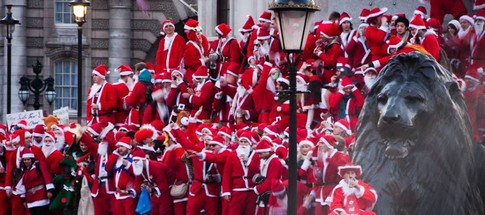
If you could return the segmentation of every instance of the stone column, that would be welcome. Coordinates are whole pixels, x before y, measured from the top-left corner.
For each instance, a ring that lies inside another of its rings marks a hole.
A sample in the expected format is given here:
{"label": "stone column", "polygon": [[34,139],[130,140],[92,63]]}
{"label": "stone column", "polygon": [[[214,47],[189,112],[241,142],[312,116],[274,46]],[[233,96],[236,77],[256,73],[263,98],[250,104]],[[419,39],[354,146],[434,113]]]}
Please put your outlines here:
{"label": "stone column", "polygon": [[217,0],[198,0],[198,18],[199,24],[202,28],[205,35],[209,37],[215,36],[215,27],[217,24],[217,17],[214,15],[217,14]]}
{"label": "stone column", "polygon": [[130,65],[132,56],[131,42],[132,36],[131,24],[132,12],[132,0],[110,0],[109,11],[110,16],[109,23],[109,65],[108,65],[111,72],[109,76],[109,82],[114,83],[119,79],[119,74],[114,71],[119,65],[124,64]]}

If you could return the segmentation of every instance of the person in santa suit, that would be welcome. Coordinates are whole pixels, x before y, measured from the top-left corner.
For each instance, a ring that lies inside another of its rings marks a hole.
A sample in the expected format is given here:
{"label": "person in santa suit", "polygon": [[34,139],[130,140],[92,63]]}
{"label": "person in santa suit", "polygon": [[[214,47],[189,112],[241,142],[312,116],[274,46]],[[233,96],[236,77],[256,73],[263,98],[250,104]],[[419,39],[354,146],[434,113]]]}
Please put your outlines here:
{"label": "person in santa suit", "polygon": [[221,23],[215,27],[218,39],[213,41],[210,50],[209,57],[211,60],[211,66],[216,64],[217,68],[210,68],[216,70],[216,74],[213,78],[217,81],[221,77],[225,77],[227,82],[231,83],[235,83],[235,80],[229,80],[232,79],[236,79],[239,72],[239,68],[241,60],[241,51],[238,43],[236,39],[230,36],[232,30],[230,26],[224,23]]}
{"label": "person in santa suit", "polygon": [[[164,88],[158,88],[156,87],[152,93],[153,102],[149,105],[146,107],[145,112],[143,116],[143,124],[147,124],[155,120],[160,120],[166,124],[168,124],[170,117],[171,114],[170,109],[166,102],[167,94],[168,96],[168,91]],[[166,73],[164,73],[168,76],[170,75]]]}
{"label": "person in santa suit", "polygon": [[246,21],[242,27],[239,30],[240,33],[242,38],[239,42],[240,49],[242,55],[240,63],[240,70],[238,73],[240,74],[246,69],[248,65],[247,58],[247,53],[249,49],[249,46],[251,46],[254,44],[250,44],[250,37],[254,29],[255,24],[254,20],[252,16],[248,15]]}
{"label": "person in santa suit", "polygon": [[7,130],[5,125],[0,123],[0,203],[3,207],[0,207],[0,215],[6,215],[11,214],[10,207],[10,198],[7,197],[5,190],[5,181],[7,166],[7,152],[5,146]]}
{"label": "person in santa suit", "polygon": [[264,215],[269,214],[269,197],[271,194],[271,187],[273,180],[281,180],[283,167],[278,157],[274,152],[273,144],[266,138],[260,140],[255,148],[255,153],[259,154],[260,160],[259,173],[255,174],[252,179],[255,184],[254,191],[258,197],[256,209],[256,215]]}
{"label": "person in santa suit", "polygon": [[113,215],[119,215],[134,214],[136,205],[135,198],[139,192],[142,184],[137,184],[136,177],[134,174],[132,165],[133,161],[133,156],[131,153],[132,146],[130,145],[131,139],[128,137],[122,137],[116,144],[117,150],[112,153],[108,158],[105,168],[108,174],[112,174],[115,179],[115,185],[116,191],[114,195],[116,200],[113,209]]}
{"label": "person in santa suit", "polygon": [[183,57],[184,66],[186,71],[184,75],[184,79],[191,85],[193,82],[193,75],[197,70],[200,66],[205,65],[209,62],[209,58],[205,56],[207,55],[203,42],[201,34],[198,30],[199,28],[199,22],[192,19],[188,19],[184,27],[188,40],[185,45]]}
{"label": "person in santa suit", "polygon": [[110,83],[105,80],[108,73],[109,75],[108,66],[102,64],[94,68],[92,72],[93,84],[89,89],[88,93],[87,108],[87,116],[86,114],[88,125],[98,122],[103,121],[114,122],[112,113],[116,108],[117,104],[116,91]]}
{"label": "person in santa suit", "polygon": [[24,205],[20,195],[21,195],[18,189],[18,186],[21,180],[22,170],[22,156],[24,152],[24,149],[28,149],[35,155],[35,159],[45,165],[46,160],[41,149],[34,145],[32,145],[32,138],[31,133],[24,129],[18,129],[12,134],[10,142],[17,148],[11,152],[9,157],[7,161],[7,167],[5,186],[6,195],[11,198],[11,206],[13,215],[19,214],[24,214],[28,213],[27,209]]}
{"label": "person in santa suit", "polygon": [[332,92],[329,99],[330,111],[334,118],[334,121],[338,121],[340,119],[349,119],[352,128],[354,128],[357,123],[357,120],[364,103],[364,98],[362,94],[355,86],[348,77],[342,77],[338,92]]}
{"label": "person in santa suit", "polygon": [[301,53],[300,58],[303,62],[304,61],[311,58],[314,59],[318,58],[314,55],[313,51],[316,47],[317,46],[317,42],[320,37],[317,33],[318,26],[322,23],[323,20],[319,20],[314,23],[313,27],[310,31],[307,37],[307,38],[302,54]]}
{"label": "person in santa suit", "polygon": [[134,80],[133,77],[134,73],[130,66],[122,64],[114,70],[120,74],[120,78],[117,83],[112,84],[116,91],[117,99],[117,104],[116,109],[114,113],[114,125],[118,128],[124,124],[129,113],[123,106],[123,98],[128,95],[134,84]]}
{"label": "person in santa suit", "polygon": [[259,169],[255,168],[249,168],[249,166],[255,167],[259,167],[259,163],[260,159],[253,149],[252,135],[250,131],[244,131],[239,139],[237,148],[228,155],[222,178],[222,193],[223,201],[228,201],[230,205],[229,214],[254,214],[254,209],[256,206],[257,195],[253,192],[254,186],[252,179],[255,174],[259,172]]}
{"label": "person in santa suit", "polygon": [[478,143],[482,142],[483,138],[480,133],[479,128],[480,130],[479,120],[480,112],[483,111],[484,104],[483,100],[483,96],[485,93],[485,86],[482,84],[480,84],[480,79],[483,77],[479,73],[477,69],[473,70],[468,70],[467,74],[466,74],[464,79],[466,84],[466,90],[463,92],[466,104],[467,104],[467,111],[472,129],[473,133],[474,140]]}
{"label": "person in santa suit", "polygon": [[272,13],[269,11],[263,11],[259,18],[258,19],[258,25],[256,26],[252,26],[257,29],[252,31],[250,36],[249,37],[249,41],[248,49],[246,55],[247,59],[250,60],[250,57],[253,56],[254,49],[255,47],[251,45],[255,44],[255,40],[258,40],[258,34],[259,28],[263,28],[267,29],[271,36],[271,32],[269,32],[271,27],[272,19]]}
{"label": "person in santa suit", "polygon": [[313,184],[313,191],[315,194],[315,199],[316,203],[315,208],[315,214],[327,214],[329,211],[329,203],[324,200],[331,194],[331,192],[341,179],[341,178],[338,174],[338,167],[350,162],[350,157],[346,154],[337,151],[334,146],[337,141],[334,136],[322,134],[317,137],[318,140],[317,145],[313,150],[311,160],[307,159],[304,161],[299,171],[299,175],[304,175],[308,178],[308,182]]}
{"label": "person in santa suit", "polygon": [[474,26],[475,35],[472,39],[470,43],[471,47],[471,53],[470,68],[485,68],[485,50],[481,47],[485,47],[485,35],[485,8],[477,11],[476,15],[474,17],[475,22],[474,23],[473,28]]}
{"label": "person in santa suit", "polygon": [[194,83],[195,86],[192,94],[189,90],[189,93],[182,93],[183,98],[188,99],[192,107],[191,116],[194,116],[195,112],[200,108],[202,108],[202,112],[198,119],[209,119],[211,113],[211,109],[215,93],[215,89],[214,84],[207,78],[209,77],[208,68],[204,66],[200,66],[193,75]]}
{"label": "person in santa suit", "polygon": [[43,144],[43,140],[45,136],[45,125],[40,123],[36,125],[35,126],[32,132],[32,144],[40,148],[41,148]]}
{"label": "person in santa suit", "polygon": [[324,69],[323,74],[321,77],[323,84],[327,84],[331,82],[331,77],[335,75],[336,72],[335,69],[337,62],[338,57],[343,56],[344,53],[341,47],[341,43],[339,38],[340,32],[339,28],[337,24],[332,22],[322,22],[317,29],[318,35],[320,35],[320,41],[321,45],[316,47],[314,50],[314,52],[322,62],[324,65]]}
{"label": "person in santa suit", "polygon": [[51,126],[51,131],[54,133],[56,141],[54,144],[55,148],[61,152],[63,152],[65,147],[67,143],[66,142],[68,138],[65,137],[70,134],[72,133],[68,132],[65,132],[64,129],[64,125],[60,123],[56,124]]}
{"label": "person in santa suit", "polygon": [[387,18],[382,15],[387,11],[387,8],[374,8],[369,11],[369,15],[367,17],[367,22],[369,25],[366,30],[365,35],[366,40],[370,50],[372,54],[372,60],[376,60],[386,56],[387,54],[385,47],[385,42],[387,38],[389,33],[390,33],[387,24]]}
{"label": "person in santa suit", "polygon": [[129,114],[127,118],[127,124],[136,126],[140,128],[145,108],[147,105],[147,99],[151,99],[146,95],[150,95],[153,88],[152,81],[151,83],[152,78],[151,74],[148,69],[142,69],[138,77],[138,82],[136,82],[132,91],[128,95],[123,98],[124,107],[130,110]]}
{"label": "person in santa suit", "polygon": [[[273,106],[269,115],[269,119],[270,124],[277,124],[279,129],[280,130],[284,130],[289,124],[289,96],[286,94],[282,93],[278,93],[274,98],[276,101]],[[281,91],[288,90],[289,88],[289,81],[287,77],[279,77],[276,81],[276,89],[277,91]]]}
{"label": "person in santa suit", "polygon": [[362,65],[363,64],[370,62],[371,58],[371,52],[367,44],[365,36],[366,28],[367,30],[368,25],[367,23],[363,23],[359,25],[358,30],[356,33],[348,43],[345,49],[345,51],[348,55],[348,57],[352,60],[350,60],[352,68],[355,68]]}
{"label": "person in santa suit", "polygon": [[204,209],[206,214],[217,215],[220,208],[220,192],[221,174],[218,170],[216,164],[199,158],[194,152],[201,152],[214,151],[218,147],[222,145],[222,142],[213,141],[212,137],[204,140],[205,146],[197,145],[189,140],[185,134],[174,124],[170,125],[171,130],[170,132],[176,140],[189,154],[188,159],[192,160],[193,172],[192,184],[189,190],[189,195],[187,205],[187,214],[200,214],[201,209]]}
{"label": "person in santa suit", "polygon": [[36,160],[33,152],[28,148],[24,148],[22,152],[22,165],[21,163],[22,174],[21,178],[19,182],[16,186],[17,190],[24,202],[23,206],[24,205],[28,208],[31,215],[39,215],[48,214],[48,206],[52,197],[54,189],[51,175],[47,166],[44,162]]}
{"label": "person in santa suit", "polygon": [[163,163],[145,158],[143,153],[140,151],[132,153],[133,157],[133,171],[136,176],[143,182],[141,186],[146,188],[150,195],[151,206],[151,210],[150,214],[157,215],[174,214],[173,207],[172,198],[170,194],[170,187],[173,183],[175,179],[174,174],[169,166]]}
{"label": "person in santa suit", "polygon": [[[436,18],[442,24],[444,19],[445,15],[450,14],[456,19],[463,15],[467,13],[467,10],[463,2],[464,1],[448,0],[420,0],[420,2],[424,4],[429,3],[430,5],[430,17],[432,18]],[[479,2],[483,0],[481,0],[476,0],[476,2]],[[424,12],[426,12],[425,9]]]}
{"label": "person in santa suit", "polygon": [[[185,162],[182,158],[185,152],[181,145],[177,141],[171,133],[171,126],[164,127],[164,133],[168,136],[164,153],[161,158],[161,162],[169,167],[174,174],[175,178],[174,185],[189,184],[189,164]],[[173,200],[173,210],[175,215],[185,215],[186,213],[188,196],[188,192],[186,192],[185,195],[176,197],[172,196]]]}
{"label": "person in santa suit", "polygon": [[116,149],[114,138],[110,135],[108,135],[108,131],[114,129],[114,125],[101,122],[102,123],[97,123],[90,126],[81,134],[80,142],[84,143],[89,151],[88,153],[92,156],[95,161],[95,165],[94,174],[87,171],[83,171],[84,176],[87,178],[88,182],[92,184],[91,189],[91,196],[93,200],[94,208],[94,214],[98,215],[112,213],[113,207],[115,204],[114,191],[115,193],[114,181],[115,179],[106,171],[105,167],[108,160],[108,155]]}
{"label": "person in santa suit", "polygon": [[330,215],[350,214],[371,215],[375,215],[376,213],[372,211],[378,196],[376,191],[369,185],[361,180],[356,179],[361,176],[362,170],[361,165],[352,165],[351,163],[338,167],[338,174],[343,178],[333,190],[331,194],[327,199],[330,204]]}
{"label": "person in santa suit", "polygon": [[54,175],[58,175],[62,173],[63,173],[64,169],[58,164],[63,160],[64,157],[62,153],[55,147],[55,143],[56,139],[54,133],[50,131],[49,131],[45,133],[43,144],[41,149],[46,159],[46,163],[49,169],[49,172]]}
{"label": "person in santa suit", "polygon": [[[258,115],[258,122],[261,123],[271,124],[269,117],[270,112],[275,104],[276,86],[276,81],[281,75],[280,71],[269,62],[265,62],[260,76],[257,80],[258,82],[254,87],[251,95],[253,98],[255,109]],[[253,73],[257,71],[255,70]]]}
{"label": "person in santa suit", "polygon": [[160,40],[156,56],[156,60],[155,71],[158,74],[164,72],[171,73],[172,70],[179,69],[183,55],[184,51],[183,50],[185,46],[185,39],[180,35],[175,32],[175,26],[172,20],[166,20],[162,21],[162,29],[160,34],[165,36]]}
{"label": "person in santa suit", "polygon": [[431,32],[433,31],[428,30],[426,25],[424,21],[421,16],[418,15],[411,20],[409,27],[412,38],[410,39],[411,43],[415,44],[419,44],[423,46],[427,52],[428,51],[438,63],[440,60],[440,46],[437,37]]}
{"label": "person in santa suit", "polygon": [[252,93],[252,88],[256,84],[257,78],[257,73],[244,73],[241,78],[238,82],[237,92],[232,101],[231,110],[230,108],[229,115],[230,121],[238,123],[243,122],[249,122],[256,121],[258,116],[254,106],[254,102],[251,95]]}
{"label": "person in santa suit", "polygon": [[175,122],[178,114],[182,111],[190,111],[188,99],[184,98],[182,94],[187,93],[192,89],[188,83],[184,79],[184,75],[178,70],[174,70],[171,75],[172,79],[171,87],[169,91],[166,99],[166,103],[168,107],[172,109],[170,118],[169,122]]}
{"label": "person in santa suit", "polygon": [[[356,35],[357,31],[353,29],[352,22],[351,24],[352,19],[347,12],[343,12],[340,14],[339,23],[338,21],[340,32],[341,30],[340,37],[341,45],[343,50],[345,50],[347,46],[352,39]],[[348,58],[348,53],[344,52],[346,58],[347,56]]]}

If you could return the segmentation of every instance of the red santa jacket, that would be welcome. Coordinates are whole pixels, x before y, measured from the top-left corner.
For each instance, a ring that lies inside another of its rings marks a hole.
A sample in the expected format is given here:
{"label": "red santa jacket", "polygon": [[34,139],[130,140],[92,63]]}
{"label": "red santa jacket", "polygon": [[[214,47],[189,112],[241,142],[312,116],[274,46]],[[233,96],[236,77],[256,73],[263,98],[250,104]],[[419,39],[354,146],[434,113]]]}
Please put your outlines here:
{"label": "red santa jacket", "polygon": [[184,50],[183,59],[185,66],[186,72],[184,75],[184,79],[190,84],[192,84],[193,80],[192,81],[192,76],[195,72],[200,66],[205,65],[205,62],[203,58],[205,55],[205,51],[203,47],[198,43],[194,41],[188,41],[185,46]]}
{"label": "red santa jacket", "polygon": [[[251,95],[253,99],[255,111],[258,113],[258,122],[263,123],[270,124],[271,122],[269,119],[269,114],[271,110],[275,104],[275,100],[274,99],[275,93],[272,91],[275,85],[273,79],[269,77],[270,72],[273,67],[271,63],[265,61],[261,75],[258,80],[257,85],[253,88],[253,92]],[[268,81],[272,82],[268,86]]]}
{"label": "red santa jacket", "polygon": [[163,197],[168,197],[171,199],[170,193],[169,195],[171,185],[175,182],[175,177],[174,173],[171,168],[167,165],[163,163],[157,161],[147,160],[142,161],[145,162],[145,168],[140,177],[143,181],[147,181],[152,185],[155,192],[151,194],[151,201],[155,202],[159,202],[163,201]]}
{"label": "red santa jacket", "polygon": [[[189,170],[186,164],[182,159],[182,157],[185,152],[179,143],[174,143],[173,145],[167,146],[163,155],[161,159],[161,162],[170,168],[174,175],[174,180],[175,180],[174,184],[179,185],[183,183],[189,183]],[[189,200],[187,198],[188,192],[185,197],[178,199],[174,199],[174,203],[180,202]]]}
{"label": "red santa jacket", "polygon": [[434,57],[437,62],[439,62],[440,58],[440,46],[437,38],[434,34],[427,32],[426,32],[421,42],[421,44],[425,49],[427,51]]}
{"label": "red santa jacket", "polygon": [[[119,200],[120,199],[135,198],[137,194],[141,188],[141,185],[134,174],[132,164],[132,155],[130,154],[123,156],[119,155],[116,151],[108,156],[108,160],[106,164],[106,170],[109,174],[113,174],[114,178],[114,183],[116,190],[115,194],[115,198]],[[129,161],[127,165],[122,164],[123,160]],[[131,196],[128,192],[132,192]]]}
{"label": "red santa jacket", "polygon": [[184,110],[188,111],[189,109],[189,103],[188,99],[183,98],[182,94],[185,93],[189,93],[188,89],[189,89],[186,83],[185,82],[181,82],[176,86],[172,86],[168,93],[168,95],[166,99],[166,103],[170,109],[176,112],[177,113],[180,111]]}
{"label": "red santa jacket", "polygon": [[[239,75],[239,68],[241,61],[241,52],[240,47],[236,39],[229,37],[223,43],[221,40],[217,40],[213,41],[212,46],[212,51],[218,53],[220,57],[218,68],[218,73],[220,76],[224,75],[228,72],[235,76]],[[231,68],[229,72],[227,68]]]}
{"label": "red santa jacket", "polygon": [[337,186],[333,190],[327,201],[332,203],[330,205],[330,210],[332,211],[332,215],[334,214],[336,215],[342,213],[340,212],[352,213],[352,208],[354,214],[362,214],[369,215],[376,214],[372,210],[377,200],[377,195],[376,191],[367,184],[362,181],[358,180],[358,187],[354,188],[350,188],[348,184],[342,179]]}
{"label": "red santa jacket", "polygon": [[169,107],[167,106],[169,105],[156,103],[157,104],[151,104],[146,106],[145,110],[143,115],[142,124],[149,124],[153,121],[158,120],[160,120],[166,124],[168,124],[170,117],[171,113]]}
{"label": "red santa jacket", "polygon": [[272,154],[268,159],[261,159],[260,162],[259,174],[264,177],[265,177],[264,181],[260,184],[256,185],[254,188],[254,192],[258,195],[260,195],[266,192],[271,191],[271,185],[273,180],[281,180],[282,175],[283,167],[279,159],[276,154]]}
{"label": "red santa jacket", "polygon": [[51,174],[58,175],[62,174],[64,171],[63,166],[58,165],[60,164],[60,163],[64,158],[63,154],[59,151],[60,150],[54,149],[46,158],[46,163],[49,169],[49,171]]}
{"label": "red santa jacket", "polygon": [[483,31],[481,35],[476,35],[472,40],[470,46],[471,44],[471,64],[470,68],[477,68],[481,67],[485,68],[485,48],[482,47],[485,47],[485,31]]}
{"label": "red santa jacket", "polygon": [[185,46],[185,39],[181,36],[175,33],[170,39],[166,36],[160,40],[159,45],[157,50],[155,70],[156,74],[163,72],[170,72],[175,69],[179,68],[183,55],[184,51],[183,50]]}
{"label": "red santa jacket", "polygon": [[125,110],[123,106],[123,98],[129,94],[129,89],[127,84],[122,81],[113,84],[113,86],[116,91],[117,99],[117,103],[114,114],[114,123],[116,126],[120,126],[124,124],[129,112],[130,111]]}
{"label": "red santa jacket", "polygon": [[348,45],[347,45],[345,50],[346,52],[349,56],[352,68],[355,68],[359,66],[370,62],[371,58],[371,52],[369,48],[366,43],[365,39],[361,37],[360,38],[354,37],[353,38],[353,39],[349,41]]}
{"label": "red santa jacket", "polygon": [[[13,151],[7,154],[11,155],[7,158],[7,163],[5,181],[5,189],[12,189],[13,193],[16,194],[16,191],[15,186],[18,184],[14,184],[13,177],[13,173],[15,169],[17,169],[21,168],[21,158],[23,153],[22,152],[24,148],[24,146],[20,146],[20,147]],[[44,165],[45,165],[46,159],[43,153],[39,147],[32,145],[31,145],[30,149],[31,149],[34,155],[35,159]]]}
{"label": "red santa jacket", "polygon": [[367,27],[365,34],[365,38],[366,36],[367,43],[372,54],[372,60],[376,60],[386,56],[387,54],[386,45],[387,33],[388,33],[385,29],[379,28],[372,24]]}
{"label": "red santa jacket", "polygon": [[[118,101],[116,91],[110,83],[106,82],[95,92],[93,91],[96,90],[92,87],[89,89],[88,94],[87,106],[86,111],[87,121],[91,124],[102,121],[114,122],[112,112],[116,109]],[[98,109],[94,116],[91,108],[92,104],[98,104]]]}
{"label": "red santa jacket", "polygon": [[236,94],[231,106],[230,116],[229,116],[231,120],[238,121],[236,120],[240,119],[243,121],[254,121],[258,118],[254,103],[252,95],[250,94],[246,91],[241,97],[237,94]]}
{"label": "red santa jacket", "polygon": [[[357,123],[357,120],[364,103],[365,98],[359,90],[355,86],[352,90],[352,96],[345,105],[345,113],[346,117],[345,119],[349,121],[351,125],[352,130],[354,130]],[[341,90],[337,91],[330,94],[329,101],[330,110],[333,116],[335,121],[339,121],[339,107],[341,103],[345,93]]]}
{"label": "red santa jacket", "polygon": [[189,99],[189,103],[191,104],[192,108],[191,116],[193,116],[198,109],[202,106],[203,108],[202,114],[198,117],[201,119],[207,119],[210,117],[211,109],[214,97],[215,92],[215,88],[213,83],[211,81],[207,80],[206,82],[201,85],[200,89],[195,89],[195,94],[190,96]]}
{"label": "red santa jacket", "polygon": [[443,20],[446,14],[452,14],[455,20],[457,20],[463,15],[467,14],[467,10],[463,2],[464,1],[448,0],[430,0],[430,17],[438,19],[443,24]]}
{"label": "red santa jacket", "polygon": [[140,125],[142,118],[140,115],[141,114],[139,109],[142,105],[146,103],[146,92],[147,88],[145,84],[143,82],[139,81],[137,82],[136,82],[131,93],[130,93],[125,97],[124,98],[124,102],[130,109],[129,115],[127,119],[128,124],[132,124],[137,126],[141,126]]}
{"label": "red santa jacket", "polygon": [[[54,186],[52,180],[51,174],[46,164],[42,162],[34,161],[30,169],[25,169],[20,183],[22,188],[24,192],[21,193],[21,197],[25,197],[27,205],[27,208],[37,207],[47,205],[49,204],[49,200],[47,197],[47,191],[49,190],[54,191]],[[19,189],[16,190],[19,191]]]}
{"label": "red santa jacket", "polygon": [[344,55],[344,53],[339,42],[333,41],[332,43],[328,44],[325,45],[324,50],[317,53],[318,57],[321,59],[324,66],[324,72],[322,78],[322,82],[325,84],[331,83],[331,77],[335,75],[336,71],[335,68],[337,63],[338,57],[340,57]]}
{"label": "red santa jacket", "polygon": [[249,168],[250,165],[259,166],[260,159],[258,154],[252,151],[248,157],[248,161],[244,162],[239,158],[236,151],[233,151],[228,155],[224,169],[222,180],[222,196],[230,195],[231,192],[237,192],[252,191],[254,187],[254,184],[252,180],[253,176],[258,172]]}

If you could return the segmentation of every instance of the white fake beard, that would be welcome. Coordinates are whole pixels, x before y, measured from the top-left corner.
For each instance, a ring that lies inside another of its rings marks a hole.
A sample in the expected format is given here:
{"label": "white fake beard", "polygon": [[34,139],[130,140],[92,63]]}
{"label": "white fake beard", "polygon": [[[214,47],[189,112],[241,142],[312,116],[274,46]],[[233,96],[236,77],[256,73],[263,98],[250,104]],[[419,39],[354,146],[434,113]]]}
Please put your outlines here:
{"label": "white fake beard", "polygon": [[470,31],[471,27],[467,28],[466,30],[462,29],[461,28],[458,32],[458,36],[461,40],[462,39],[466,36],[469,31]]}
{"label": "white fake beard", "polygon": [[264,44],[260,46],[259,51],[261,55],[265,56],[269,54],[269,52],[270,48],[268,43],[264,43]]}
{"label": "white fake beard", "polygon": [[168,97],[169,92],[169,88],[162,88],[162,90],[164,94],[163,93],[164,97],[163,95],[165,102]]}
{"label": "white fake beard", "polygon": [[95,97],[94,96],[102,86],[103,85],[101,85],[94,83],[91,88],[90,92],[88,96],[88,99],[91,98]]}
{"label": "white fake beard", "polygon": [[202,88],[204,84],[204,82],[196,82],[197,84],[195,89],[196,91],[200,91]]}
{"label": "white fake beard", "polygon": [[276,89],[273,77],[271,75],[271,77],[267,79],[267,83],[266,87],[267,86],[266,88],[270,91],[274,93],[276,93]]}
{"label": "white fake beard", "polygon": [[249,34],[247,33],[243,33],[245,34],[241,34],[240,39],[243,41],[247,41],[247,40],[249,36]]}
{"label": "white fake beard", "polygon": [[236,150],[237,155],[239,156],[244,154],[245,155],[249,156],[250,150],[251,152],[251,147],[249,146],[244,145],[243,147],[243,145],[239,145]]}
{"label": "white fake beard", "polygon": [[98,145],[98,149],[97,151],[99,155],[106,155],[108,151],[108,144],[106,142],[102,142]]}
{"label": "white fake beard", "polygon": [[376,77],[364,76],[364,80],[365,84],[368,89],[372,89],[370,88],[376,83],[377,79]]}
{"label": "white fake beard", "polygon": [[143,170],[143,164],[144,160],[141,160],[137,162],[135,163],[136,162],[131,163],[133,164],[133,169],[134,175],[139,176],[142,174]]}
{"label": "white fake beard", "polygon": [[237,88],[237,94],[239,98],[241,98],[245,95],[246,91],[246,90],[243,86],[239,85]]}
{"label": "white fake beard", "polygon": [[62,134],[62,136],[58,136],[54,145],[58,150],[62,150],[63,146],[64,148],[65,142],[65,138]]}
{"label": "white fake beard", "polygon": [[476,23],[474,25],[475,32],[477,36],[480,36],[482,34],[484,27],[484,23],[480,24],[480,25]]}
{"label": "white fake beard", "polygon": [[134,80],[133,78],[128,77],[126,84],[130,90],[131,88],[132,90],[135,81]]}
{"label": "white fake beard", "polygon": [[138,82],[138,74],[134,74],[133,77],[134,82]]}
{"label": "white fake beard", "polygon": [[55,150],[57,149],[55,147],[54,144],[52,144],[48,146],[46,144],[42,144],[42,148],[41,149],[43,153],[46,158]]}

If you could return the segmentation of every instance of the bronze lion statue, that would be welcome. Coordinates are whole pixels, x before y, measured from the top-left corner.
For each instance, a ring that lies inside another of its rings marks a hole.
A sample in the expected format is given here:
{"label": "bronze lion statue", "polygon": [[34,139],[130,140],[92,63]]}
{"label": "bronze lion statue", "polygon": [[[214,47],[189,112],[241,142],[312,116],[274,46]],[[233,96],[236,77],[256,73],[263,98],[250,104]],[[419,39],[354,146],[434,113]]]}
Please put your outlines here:
{"label": "bronze lion statue", "polygon": [[354,162],[363,166],[363,180],[369,183],[377,190],[379,197],[375,207],[376,214],[485,214],[484,204],[481,195],[480,189],[483,185],[483,167],[485,154],[482,146],[472,143],[472,136],[464,99],[456,83],[452,78],[451,73],[447,71],[433,59],[419,52],[395,56],[380,73],[377,81],[368,94],[358,123],[355,151],[353,157]]}

